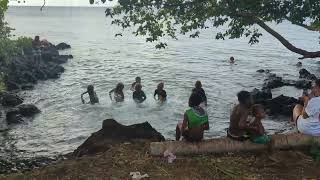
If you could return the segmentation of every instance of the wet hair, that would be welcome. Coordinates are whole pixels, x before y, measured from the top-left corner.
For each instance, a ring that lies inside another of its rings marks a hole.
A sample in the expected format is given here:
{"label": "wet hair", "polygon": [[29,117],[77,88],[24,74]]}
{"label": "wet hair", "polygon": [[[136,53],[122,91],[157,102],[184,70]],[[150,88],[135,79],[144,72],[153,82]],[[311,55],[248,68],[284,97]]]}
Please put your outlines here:
{"label": "wet hair", "polygon": [[136,82],[139,81],[141,81],[141,76],[140,78],[139,76],[135,78]]}
{"label": "wet hair", "polygon": [[234,57],[232,55],[230,58],[231,61],[234,61]]}
{"label": "wet hair", "polygon": [[254,105],[253,105],[251,109],[252,113],[253,116],[257,116],[260,110],[263,110],[264,112],[264,106],[260,104],[256,104]]}
{"label": "wet hair", "polygon": [[35,40],[40,40],[40,38],[37,34],[37,36],[35,36]]}
{"label": "wet hair", "polygon": [[238,100],[240,103],[241,104],[246,104],[247,102],[251,97],[251,96],[250,92],[246,91],[241,91],[237,94]]}
{"label": "wet hair", "polygon": [[122,83],[118,83],[116,87],[116,91],[118,92],[123,90],[124,86],[124,84]]}
{"label": "wet hair", "polygon": [[141,90],[142,89],[142,85],[140,83],[136,83],[135,87],[135,91]]}
{"label": "wet hair", "polygon": [[320,79],[316,79],[318,80],[315,80],[315,85],[319,87],[320,87]]}
{"label": "wet hair", "polygon": [[195,107],[200,105],[202,101],[202,97],[198,94],[196,93],[192,93],[189,99],[189,107]]}
{"label": "wet hair", "polygon": [[201,88],[202,86],[202,85],[201,81],[196,81],[195,86],[197,88]]}
{"label": "wet hair", "polygon": [[157,85],[157,89],[163,89],[164,87],[164,83],[162,82]]}
{"label": "wet hair", "polygon": [[94,90],[94,86],[92,85],[88,85],[87,88],[88,93],[89,92],[93,92]]}

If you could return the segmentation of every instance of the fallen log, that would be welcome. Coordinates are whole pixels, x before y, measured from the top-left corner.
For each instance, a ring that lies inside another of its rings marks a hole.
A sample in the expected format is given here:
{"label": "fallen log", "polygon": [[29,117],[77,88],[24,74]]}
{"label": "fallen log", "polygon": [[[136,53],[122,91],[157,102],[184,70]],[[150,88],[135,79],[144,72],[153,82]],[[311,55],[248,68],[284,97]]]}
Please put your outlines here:
{"label": "fallen log", "polygon": [[[167,150],[177,155],[187,155],[208,154],[219,153],[232,152],[236,152],[247,151],[245,152],[264,150],[268,149],[268,145],[258,144],[251,143],[249,140],[242,142],[233,140],[229,138],[220,138],[216,139],[205,140],[201,142],[194,143],[183,141],[177,141],[155,142],[150,143],[150,149],[151,155],[158,156],[162,156],[165,151]],[[273,149],[287,149],[300,148],[309,146],[313,143],[320,143],[320,137],[316,137],[312,136],[304,135],[297,133],[292,134],[283,134],[273,135],[272,138],[274,142]]]}

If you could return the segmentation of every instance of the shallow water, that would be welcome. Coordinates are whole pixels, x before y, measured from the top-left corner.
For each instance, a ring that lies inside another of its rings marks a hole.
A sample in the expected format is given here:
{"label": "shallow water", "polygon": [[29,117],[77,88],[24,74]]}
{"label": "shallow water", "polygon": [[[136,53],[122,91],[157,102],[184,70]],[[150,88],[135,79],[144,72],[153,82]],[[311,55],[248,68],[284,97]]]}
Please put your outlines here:
{"label": "shallow water", "polygon": [[[11,26],[16,28],[15,35],[33,36],[38,35],[54,43],[58,43],[64,41],[72,45],[72,49],[62,53],[73,54],[74,58],[64,65],[66,70],[60,79],[37,83],[35,90],[22,92],[26,103],[34,103],[43,111],[29,122],[13,126],[7,131],[0,134],[0,154],[4,155],[17,154],[22,156],[45,155],[52,155],[70,152],[78,146],[92,133],[100,129],[103,119],[113,118],[124,124],[131,124],[147,121],[167,138],[174,139],[175,124],[182,119],[184,111],[187,107],[188,97],[196,80],[201,80],[208,97],[208,110],[211,129],[205,134],[206,138],[224,136],[229,120],[230,109],[236,101],[236,93],[241,90],[251,90],[256,87],[261,87],[265,75],[256,73],[256,69],[268,69],[288,79],[297,79],[299,70],[294,66],[297,62],[297,55],[290,52],[272,37],[265,33],[261,40],[260,44],[252,46],[248,45],[248,39],[243,39],[220,41],[214,39],[214,29],[203,31],[199,39],[190,39],[186,37],[180,37],[178,41],[169,40],[167,50],[154,50],[154,44],[146,43],[142,37],[134,37],[129,31],[124,33],[123,37],[113,37],[119,31],[118,27],[110,26],[110,20],[104,17],[104,8],[66,8],[49,7],[41,13],[37,7],[8,8],[7,19]],[[319,33],[311,33],[301,28],[285,23],[274,27],[299,47],[315,50],[320,49],[318,38]],[[144,90],[147,96],[147,101],[141,105],[136,105],[131,98],[132,92],[128,89],[136,76],[141,76]],[[288,118],[278,117],[269,117],[263,122],[269,133],[282,132],[292,129],[291,125],[287,122]],[[101,103],[93,106],[81,104],[80,95],[85,89],[88,84],[94,84]],[[125,102],[121,104],[115,104],[111,102],[107,93],[120,81],[125,84]],[[163,105],[157,104],[152,97],[154,90],[160,81],[164,81],[166,90],[168,94],[168,101]],[[281,88],[274,91],[275,95],[283,94],[297,97],[301,92],[293,88]],[[319,71],[319,65],[313,60],[304,60],[304,66],[315,74]],[[235,56],[237,65],[231,65],[226,61],[231,56]]]}

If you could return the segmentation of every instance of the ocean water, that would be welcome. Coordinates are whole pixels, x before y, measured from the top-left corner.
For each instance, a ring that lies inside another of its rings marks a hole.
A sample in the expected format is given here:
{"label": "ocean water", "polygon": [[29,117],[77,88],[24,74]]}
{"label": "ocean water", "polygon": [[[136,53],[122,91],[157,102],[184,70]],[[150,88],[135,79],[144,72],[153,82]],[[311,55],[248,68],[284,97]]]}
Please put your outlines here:
{"label": "ocean water", "polygon": [[[273,72],[287,79],[297,79],[299,70],[295,65],[298,61],[298,55],[290,52],[271,36],[264,32],[259,44],[252,46],[248,45],[248,39],[224,40],[214,40],[217,29],[208,29],[202,32],[199,39],[191,39],[185,36],[179,36],[179,40],[166,40],[169,46],[162,50],[156,50],[153,43],[146,43],[144,37],[136,37],[127,29],[120,38],[113,35],[121,31],[118,27],[110,25],[111,20],[104,16],[104,8],[48,7],[41,12],[38,7],[10,7],[6,15],[8,23],[17,30],[12,33],[18,36],[33,36],[38,35],[54,43],[66,42],[72,45],[72,49],[61,53],[71,54],[75,57],[64,65],[66,71],[59,79],[40,82],[36,85],[34,90],[21,92],[27,103],[35,103],[43,112],[25,123],[9,127],[9,130],[0,133],[0,155],[32,156],[37,155],[55,155],[71,152],[85,140],[92,133],[100,129],[104,119],[113,118],[126,125],[147,121],[168,139],[174,139],[174,132],[176,124],[182,120],[184,111],[187,107],[188,98],[196,80],[201,80],[208,97],[208,110],[210,125],[210,130],[205,133],[205,138],[211,138],[225,136],[225,131],[229,123],[230,110],[237,101],[236,93],[241,90],[251,90],[255,88],[261,88],[265,75],[257,73],[257,69],[269,69]],[[285,22],[279,25],[270,24],[274,28],[297,46],[311,50],[320,50],[319,33],[311,32]],[[267,117],[263,123],[269,133],[283,133],[293,128],[286,117]],[[136,105],[132,99],[132,92],[128,89],[136,76],[141,76],[144,90],[147,96],[147,101],[141,105]],[[89,84],[93,84],[100,99],[100,105],[82,105],[80,95]],[[121,104],[115,104],[110,101],[108,93],[119,82],[124,82],[125,102]],[[168,94],[168,101],[163,105],[157,104],[153,98],[153,93],[159,81],[164,81],[166,90]],[[273,90],[274,96],[282,94],[298,97],[301,92],[292,88],[285,87]],[[314,73],[319,74],[319,64],[314,60],[303,60],[304,67]],[[230,65],[227,60],[230,56],[234,56],[236,60],[236,65]]]}

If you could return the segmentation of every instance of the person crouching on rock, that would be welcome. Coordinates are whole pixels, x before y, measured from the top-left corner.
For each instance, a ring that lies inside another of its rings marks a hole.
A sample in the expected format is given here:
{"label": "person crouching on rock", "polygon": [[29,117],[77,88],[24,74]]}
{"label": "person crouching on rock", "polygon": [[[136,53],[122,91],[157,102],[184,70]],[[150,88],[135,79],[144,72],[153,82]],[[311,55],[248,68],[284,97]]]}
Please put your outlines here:
{"label": "person crouching on rock", "polygon": [[190,107],[184,114],[184,118],[183,122],[178,124],[176,128],[176,140],[179,141],[182,135],[187,141],[194,142],[201,141],[203,138],[204,130],[209,130],[209,127],[208,116],[206,112],[200,105],[202,101],[202,97],[198,94],[194,93],[193,92],[189,99],[189,107]]}
{"label": "person crouching on rock", "polygon": [[[158,84],[157,88],[154,93],[154,99],[159,100],[157,101],[162,102],[166,101],[166,99],[167,95],[165,90],[164,89],[164,83],[162,82]],[[156,94],[158,97],[158,99],[156,99]]]}
{"label": "person crouching on rock", "polygon": [[263,106],[259,104],[256,104],[252,106],[252,114],[254,118],[255,119],[251,122],[249,122],[250,132],[249,131],[250,140],[254,143],[262,144],[266,144],[270,142],[271,141],[271,137],[266,135],[264,127],[261,121],[264,117],[265,119],[266,112],[265,114],[264,108]]}
{"label": "person crouching on rock", "polygon": [[85,100],[83,99],[83,95],[87,93],[88,93],[90,100],[90,102],[88,103],[92,104],[99,103],[99,100],[95,91],[94,92],[94,87],[93,85],[89,85],[87,88],[87,91],[81,94],[81,99],[83,104],[86,104]]}
{"label": "person crouching on rock", "polygon": [[227,132],[227,136],[235,140],[243,141],[249,139],[248,133],[250,129],[248,125],[247,121],[250,111],[250,109],[253,103],[253,100],[251,95],[250,92],[246,91],[241,91],[237,94],[238,98],[239,104],[234,107],[231,114],[230,119],[230,123],[229,128]]}
{"label": "person crouching on rock", "polygon": [[112,101],[112,95],[110,94],[114,93],[114,100],[117,102],[123,102],[124,100],[124,95],[123,91],[124,87],[123,83],[118,83],[116,87],[117,88],[112,89],[109,93],[110,98]]}
{"label": "person crouching on rock", "polygon": [[142,85],[139,83],[138,82],[135,86],[135,91],[133,93],[133,100],[137,103],[141,103],[145,101],[146,100],[146,96],[144,92],[143,90],[142,92]]}

